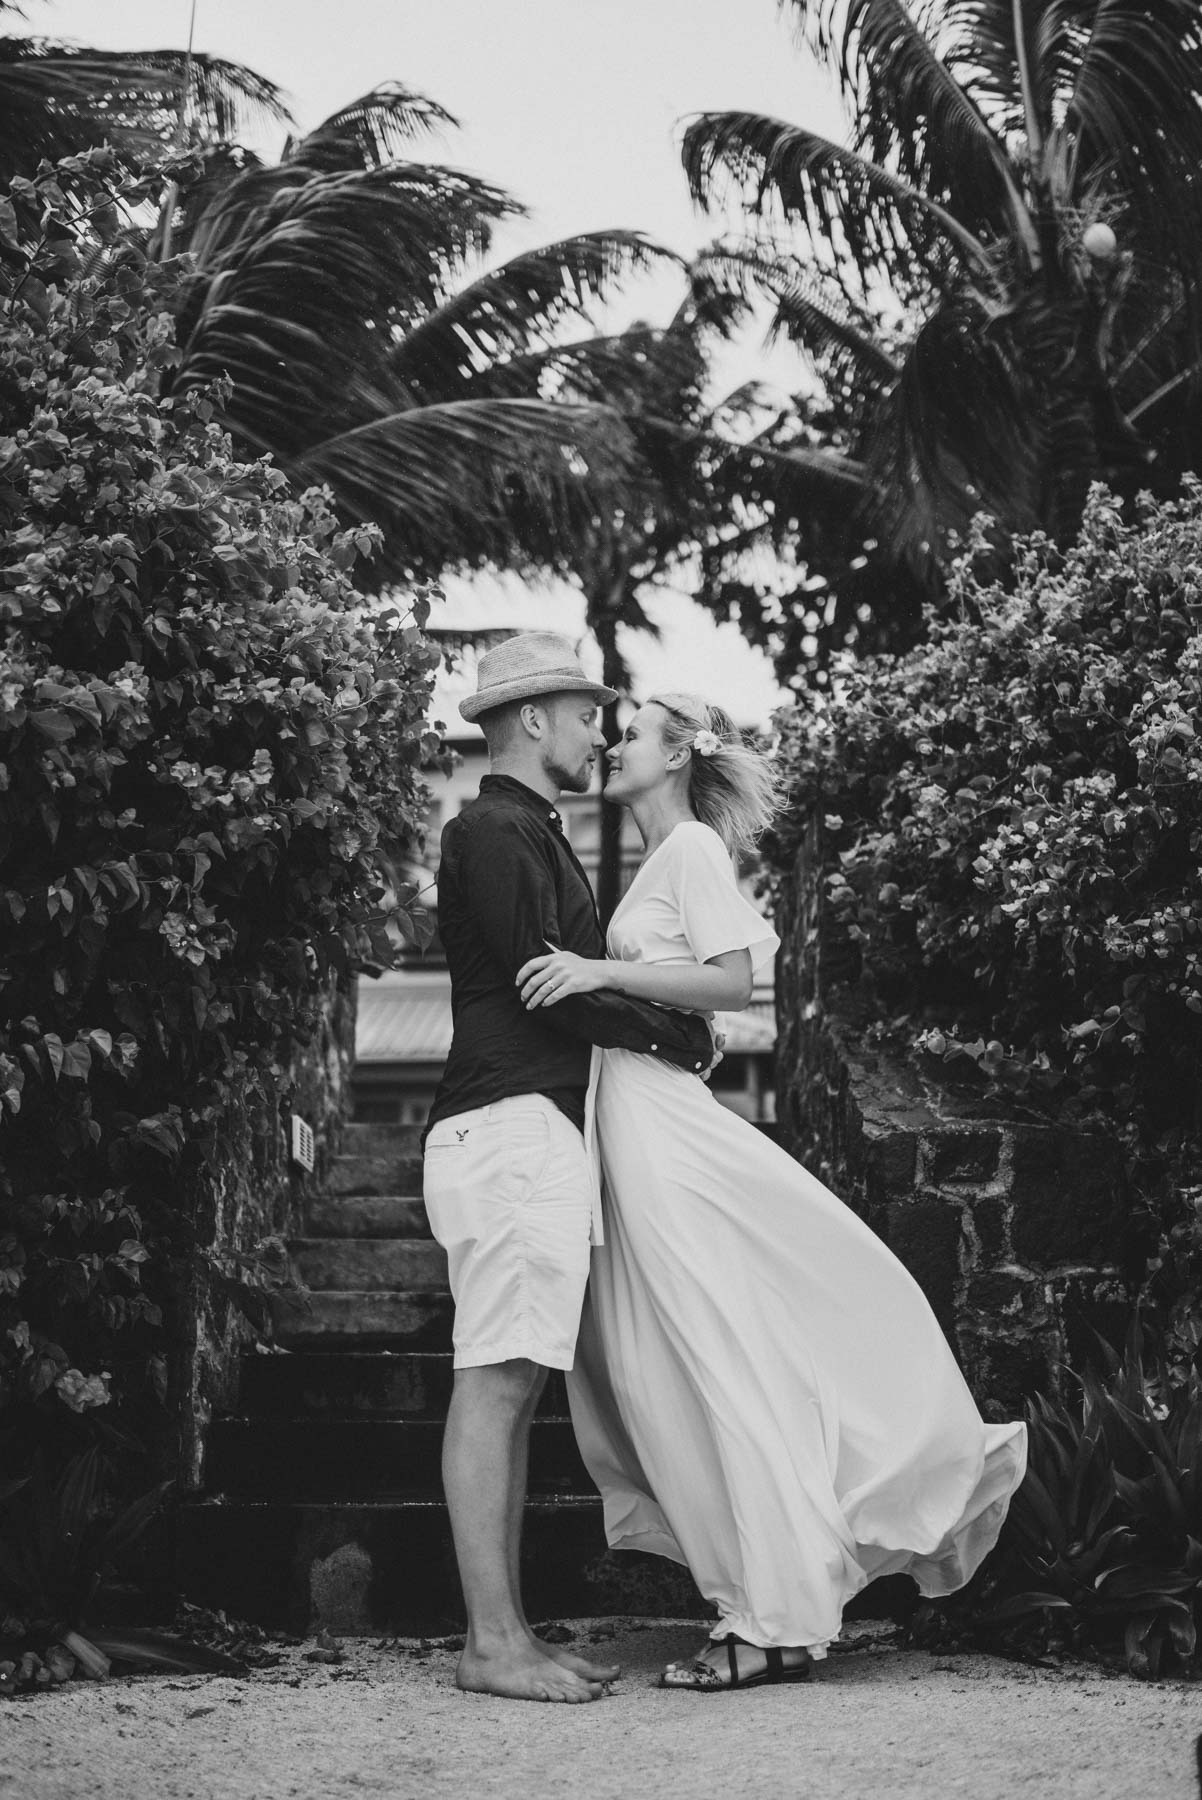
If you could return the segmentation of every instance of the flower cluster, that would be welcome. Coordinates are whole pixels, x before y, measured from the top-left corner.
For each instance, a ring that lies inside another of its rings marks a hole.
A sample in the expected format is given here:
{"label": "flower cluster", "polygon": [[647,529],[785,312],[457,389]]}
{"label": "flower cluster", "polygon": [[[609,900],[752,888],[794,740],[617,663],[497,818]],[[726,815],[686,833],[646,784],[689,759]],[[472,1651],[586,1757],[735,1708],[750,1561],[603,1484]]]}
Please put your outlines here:
{"label": "flower cluster", "polygon": [[955,574],[956,617],[932,624],[929,641],[911,652],[844,666],[830,702],[782,714],[782,758],[793,789],[788,823],[777,835],[776,862],[790,866],[806,819],[824,817],[828,890],[887,1017],[909,1012],[925,1049],[974,1060],[995,1081],[1137,1116],[1151,1130],[1173,1120],[1197,1127],[1202,1041],[1202,487],[1191,481],[1177,504],[1145,503],[1130,521],[1103,490],[1094,491],[1077,545],[1064,554],[1038,536],[1021,544],[1008,583],[981,579],[971,550]]}

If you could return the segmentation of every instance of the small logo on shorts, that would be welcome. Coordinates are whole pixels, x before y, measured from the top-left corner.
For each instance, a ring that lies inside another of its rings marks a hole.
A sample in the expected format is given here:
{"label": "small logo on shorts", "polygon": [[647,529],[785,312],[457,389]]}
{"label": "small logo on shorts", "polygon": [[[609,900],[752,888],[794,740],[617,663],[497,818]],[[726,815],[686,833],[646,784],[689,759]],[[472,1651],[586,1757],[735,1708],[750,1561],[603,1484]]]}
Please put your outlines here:
{"label": "small logo on shorts", "polygon": [[462,1130],[456,1129],[456,1136],[458,1141],[462,1143],[469,1133],[470,1128]]}

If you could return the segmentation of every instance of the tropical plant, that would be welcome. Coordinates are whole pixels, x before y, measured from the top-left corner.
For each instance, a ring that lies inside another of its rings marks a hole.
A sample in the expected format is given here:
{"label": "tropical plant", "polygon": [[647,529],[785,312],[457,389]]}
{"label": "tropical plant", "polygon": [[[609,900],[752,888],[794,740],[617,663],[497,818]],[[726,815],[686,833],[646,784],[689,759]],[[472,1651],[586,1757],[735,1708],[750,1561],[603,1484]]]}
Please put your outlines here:
{"label": "tropical plant", "polygon": [[931,620],[929,642],[904,654],[863,659],[841,670],[837,694],[824,706],[804,700],[781,717],[783,769],[794,785],[772,852],[780,870],[792,867],[808,820],[824,821],[822,855],[831,907],[858,949],[872,1008],[924,1056],[928,1072],[983,1082],[1027,1103],[1054,1095],[1057,1108],[1104,1110],[1118,1127],[1149,1146],[1173,1131],[1197,1142],[1202,1049],[1202,490],[1192,479],[1178,503],[1146,502],[1133,522],[1102,489],[1093,493],[1078,542],[1064,553],[1042,535],[1018,541],[1008,582],[981,575],[968,556],[953,573],[951,618]]}
{"label": "tropical plant", "polygon": [[255,453],[270,452],[293,480],[328,484],[344,518],[370,517],[384,529],[383,548],[373,567],[377,584],[411,572],[485,565],[564,569],[581,532],[596,531],[628,495],[634,452],[630,431],[616,409],[563,379],[562,329],[630,274],[659,264],[667,255],[635,232],[599,232],[563,240],[488,267],[493,229],[521,210],[505,193],[475,177],[411,156],[414,138],[455,121],[436,105],[395,84],[380,87],[285,147],[280,164],[267,168],[204,146],[175,169],[180,199],[171,222],[171,244],[193,258],[182,301],[173,393],[184,395],[226,375],[234,383],[225,419],[238,440]]}
{"label": "tropical plant", "polygon": [[[321,489],[295,495],[272,462],[239,460],[219,422],[222,388],[164,399],[160,373],[174,362],[179,265],[149,263],[135,245],[90,242],[94,215],[121,200],[115,155],[99,150],[11,188],[0,206],[0,545],[0,1421],[5,1469],[23,1473],[41,1449],[53,1485],[64,1462],[102,1437],[127,1474],[147,1446],[170,1458],[186,1348],[218,1209],[214,1198],[232,1109],[256,1106],[277,1122],[296,1050],[318,1031],[330,993],[362,966],[394,961],[389,926],[417,933],[395,871],[420,834],[425,797],[420,768],[439,748],[423,722],[437,653],[422,635],[423,595],[368,608],[351,577],[378,544],[378,531],[340,528]],[[253,1251],[231,1237],[223,1252]]]}
{"label": "tropical plant", "polygon": [[1036,1397],[1028,1406],[1029,1461],[1027,1473],[1010,1506],[998,1545],[968,1588],[948,1602],[920,1607],[910,1624],[915,1638],[932,1646],[951,1635],[1027,1655],[1056,1651],[1121,1656],[1131,1673],[1147,1678],[1195,1666],[1202,1612],[1202,1378],[1195,1373],[1185,1385],[1170,1381],[1136,1320],[1121,1358],[1099,1341],[1102,1366],[1077,1378],[1065,1371],[1066,1398]]}
{"label": "tropical plant", "polygon": [[[260,119],[281,121],[288,117],[276,86],[240,65],[198,53],[171,51],[125,53],[83,48],[36,37],[0,36],[0,185],[17,176],[33,178],[42,161],[52,162],[107,145],[131,168],[161,160],[177,140],[181,104],[187,98],[190,118],[206,138],[230,139]],[[11,0],[0,0],[0,12],[21,13]]]}
{"label": "tropical plant", "polygon": [[[800,345],[821,385],[786,428],[830,447],[862,475],[858,506],[797,518],[796,554],[807,568],[810,651],[852,640],[867,648],[912,637],[973,514],[986,511],[1007,531],[1042,528],[1061,541],[1075,531],[1090,483],[1101,478],[1123,495],[1151,482],[1167,493],[1199,459],[1202,358],[1202,9],[1192,0],[934,0],[788,0],[820,58],[834,71],[853,122],[849,143],[837,144],[806,128],[745,112],[705,113],[688,128],[683,159],[695,197],[710,206],[733,190],[769,228],[761,241],[731,246],[726,277],[769,295],[775,332]],[[801,646],[767,613],[757,623],[787,668]],[[725,602],[743,601],[754,621],[754,595],[745,588]]]}

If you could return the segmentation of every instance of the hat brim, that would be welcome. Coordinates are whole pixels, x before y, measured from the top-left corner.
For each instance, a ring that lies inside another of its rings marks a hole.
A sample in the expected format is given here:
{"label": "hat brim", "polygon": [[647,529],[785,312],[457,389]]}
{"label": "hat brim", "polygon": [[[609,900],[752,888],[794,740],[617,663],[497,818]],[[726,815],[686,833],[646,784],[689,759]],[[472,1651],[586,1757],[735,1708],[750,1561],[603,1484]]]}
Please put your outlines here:
{"label": "hat brim", "polygon": [[583,679],[553,674],[543,677],[536,675],[499,684],[460,702],[458,709],[463,720],[473,722],[486,712],[511,703],[553,693],[573,693],[591,696],[598,705],[606,705],[620,697],[615,689]]}

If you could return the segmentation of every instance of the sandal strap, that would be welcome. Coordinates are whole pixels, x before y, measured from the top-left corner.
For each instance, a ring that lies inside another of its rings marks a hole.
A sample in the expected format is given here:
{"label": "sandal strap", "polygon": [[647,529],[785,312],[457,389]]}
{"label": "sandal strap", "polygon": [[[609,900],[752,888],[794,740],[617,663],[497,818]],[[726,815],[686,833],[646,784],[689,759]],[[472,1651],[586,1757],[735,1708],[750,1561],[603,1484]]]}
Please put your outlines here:
{"label": "sandal strap", "polygon": [[727,1635],[725,1639],[730,1677],[730,1685],[732,1689],[737,1688],[740,1684],[740,1678],[736,1645],[739,1641],[733,1633]]}

